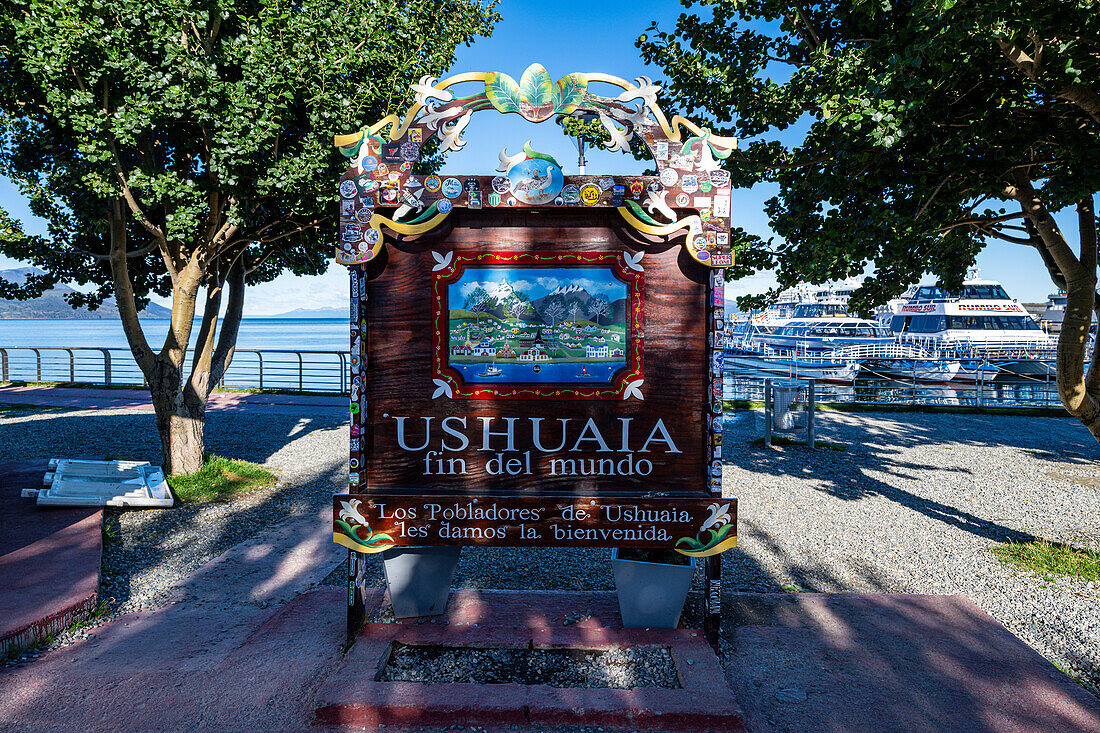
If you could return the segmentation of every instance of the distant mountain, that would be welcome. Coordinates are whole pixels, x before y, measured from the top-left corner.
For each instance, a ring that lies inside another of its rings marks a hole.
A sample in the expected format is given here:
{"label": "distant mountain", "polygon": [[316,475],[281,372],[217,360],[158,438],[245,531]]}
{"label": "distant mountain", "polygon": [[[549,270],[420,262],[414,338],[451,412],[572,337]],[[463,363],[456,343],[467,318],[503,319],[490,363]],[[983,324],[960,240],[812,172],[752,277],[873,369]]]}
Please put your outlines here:
{"label": "distant mountain", "polygon": [[346,308],[329,308],[307,309],[300,308],[287,312],[269,316],[261,316],[265,318],[279,318],[290,319],[294,318],[311,319],[339,319],[346,320],[349,316],[349,310]]}
{"label": "distant mountain", "polygon": [[[0,299],[0,319],[117,319],[119,315],[113,298],[108,298],[95,312],[85,308],[74,309],[65,299],[65,295],[76,291],[65,285],[59,284],[38,298],[24,301]],[[22,284],[29,274],[43,274],[40,270],[28,267],[0,271],[0,277],[11,282]],[[168,319],[171,315],[170,309],[151,303],[140,314],[140,318]]]}

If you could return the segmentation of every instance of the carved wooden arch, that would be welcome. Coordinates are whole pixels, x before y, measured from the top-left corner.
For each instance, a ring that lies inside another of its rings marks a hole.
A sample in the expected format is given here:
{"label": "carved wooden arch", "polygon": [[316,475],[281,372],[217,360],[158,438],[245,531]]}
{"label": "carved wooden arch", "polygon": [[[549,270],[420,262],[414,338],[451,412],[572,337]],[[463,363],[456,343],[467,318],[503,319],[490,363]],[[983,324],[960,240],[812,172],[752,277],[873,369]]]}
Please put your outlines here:
{"label": "carved wooden arch", "polygon": [[[517,81],[501,72],[475,72],[459,74],[440,81],[427,76],[412,86],[416,101],[401,119],[393,114],[352,134],[335,136],[334,143],[350,161],[340,181],[340,240],[335,259],[346,266],[371,261],[381,252],[386,230],[398,235],[418,235],[439,227],[456,207],[478,209],[496,206],[545,207],[615,207],[627,225],[646,235],[668,238],[684,235],[684,250],[698,263],[720,269],[734,264],[730,244],[730,176],[717,162],[726,159],[737,146],[734,138],[719,137],[677,114],[669,121],[655,100],[659,89],[645,76],[632,82],[604,73],[571,73],[554,82],[541,64],[531,64]],[[441,151],[459,150],[465,143],[461,136],[475,112],[494,110],[538,122],[564,115],[597,117],[611,136],[608,151],[630,150],[631,140],[641,140],[657,164],[657,176],[565,176],[557,162],[524,146],[524,152],[510,157],[502,149],[498,176],[420,176],[411,172],[425,142],[437,135]],[[507,174],[526,162],[551,180],[527,201],[515,186],[524,184]],[[615,97],[591,93],[592,83],[605,83],[623,90]],[[451,86],[480,82],[481,88],[466,96],[456,96]]]}

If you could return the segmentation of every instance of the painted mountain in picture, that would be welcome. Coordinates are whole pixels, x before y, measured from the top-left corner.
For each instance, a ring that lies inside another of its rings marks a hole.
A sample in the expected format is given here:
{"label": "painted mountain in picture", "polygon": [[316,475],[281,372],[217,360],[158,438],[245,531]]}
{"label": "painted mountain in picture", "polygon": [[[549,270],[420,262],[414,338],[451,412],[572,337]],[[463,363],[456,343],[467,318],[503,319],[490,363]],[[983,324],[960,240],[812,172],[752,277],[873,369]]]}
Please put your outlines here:
{"label": "painted mountain in picture", "polygon": [[628,286],[608,268],[596,267],[472,267],[467,268],[448,288],[448,312],[449,364],[470,384],[483,384],[495,382],[558,384],[598,383],[608,384],[627,363],[628,336]]}

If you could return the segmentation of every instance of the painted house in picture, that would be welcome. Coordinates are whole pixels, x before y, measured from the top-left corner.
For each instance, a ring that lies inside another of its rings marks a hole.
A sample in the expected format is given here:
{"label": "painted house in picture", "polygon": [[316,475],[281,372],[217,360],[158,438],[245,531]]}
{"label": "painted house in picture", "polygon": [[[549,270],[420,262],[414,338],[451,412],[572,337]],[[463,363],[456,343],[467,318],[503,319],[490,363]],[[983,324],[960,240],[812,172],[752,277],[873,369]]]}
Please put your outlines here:
{"label": "painted house in picture", "polygon": [[[445,298],[446,329],[436,342],[446,346],[447,368],[457,373],[465,383],[609,384],[626,371],[630,351],[632,306],[640,317],[642,292],[621,274],[622,267],[581,263],[537,267],[499,264],[466,266],[436,292]],[[473,335],[480,337],[470,345]]]}

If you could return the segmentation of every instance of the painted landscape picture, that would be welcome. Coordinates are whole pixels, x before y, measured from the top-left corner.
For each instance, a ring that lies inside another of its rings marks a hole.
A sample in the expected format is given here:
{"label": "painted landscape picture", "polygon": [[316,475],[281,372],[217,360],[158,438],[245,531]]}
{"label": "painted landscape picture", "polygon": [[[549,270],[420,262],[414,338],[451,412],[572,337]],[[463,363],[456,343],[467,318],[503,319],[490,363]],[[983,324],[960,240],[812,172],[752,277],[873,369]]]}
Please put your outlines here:
{"label": "painted landscape picture", "polygon": [[469,267],[448,288],[448,363],[469,383],[609,384],[627,362],[628,285],[616,277],[610,268],[588,267],[523,268],[525,267]]}

